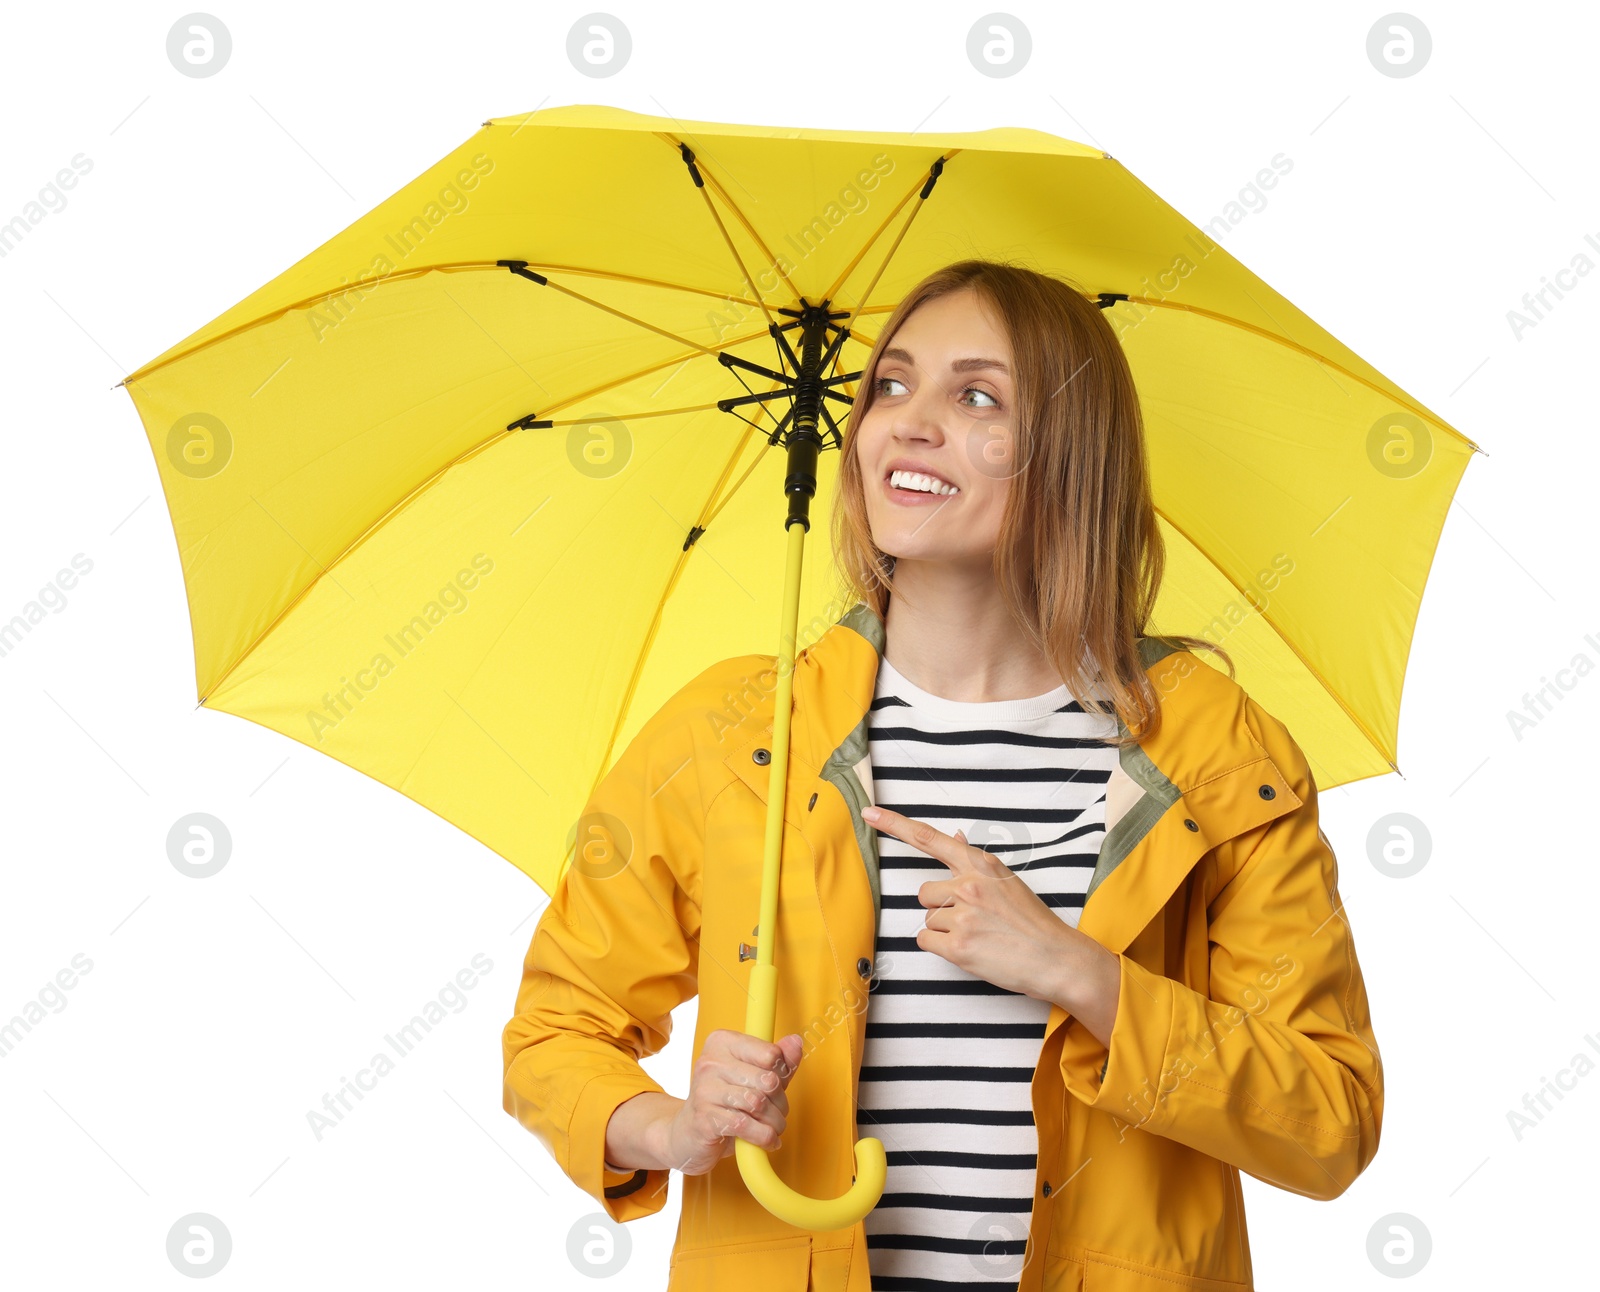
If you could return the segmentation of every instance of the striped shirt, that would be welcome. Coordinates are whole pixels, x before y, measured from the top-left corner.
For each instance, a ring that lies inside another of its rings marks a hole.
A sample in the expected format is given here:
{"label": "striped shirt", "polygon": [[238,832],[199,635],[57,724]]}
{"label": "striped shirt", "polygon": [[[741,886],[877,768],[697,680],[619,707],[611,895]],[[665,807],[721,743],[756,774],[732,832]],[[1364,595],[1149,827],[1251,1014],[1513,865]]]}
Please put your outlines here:
{"label": "striped shirt", "polygon": [[[867,1017],[856,1114],[861,1133],[882,1139],[889,1159],[885,1192],[865,1219],[873,1292],[934,1292],[977,1284],[1015,1290],[1021,1273],[1036,1180],[1038,1142],[1030,1091],[1051,1004],[998,987],[917,945],[916,935],[929,913],[917,899],[922,883],[952,876],[948,865],[879,830],[881,925]],[[868,726],[875,803],[951,834],[962,829],[971,843],[999,857],[1074,928],[1105,832],[1106,786],[1118,752],[1103,741],[1118,734],[1115,716],[1084,711],[1065,685],[1033,698],[988,702],[957,702],[920,690],[882,658]]]}

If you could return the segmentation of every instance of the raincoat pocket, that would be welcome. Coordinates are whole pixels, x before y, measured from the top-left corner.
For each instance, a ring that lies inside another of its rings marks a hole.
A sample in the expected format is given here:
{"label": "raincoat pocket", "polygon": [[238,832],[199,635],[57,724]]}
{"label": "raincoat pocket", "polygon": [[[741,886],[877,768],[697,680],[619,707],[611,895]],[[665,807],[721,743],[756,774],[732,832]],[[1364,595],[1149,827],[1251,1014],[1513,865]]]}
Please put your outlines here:
{"label": "raincoat pocket", "polygon": [[716,1245],[673,1255],[666,1292],[807,1292],[810,1276],[812,1238],[809,1233],[777,1240]]}
{"label": "raincoat pocket", "polygon": [[1086,1250],[1082,1255],[1084,1266],[1082,1292],[1202,1292],[1251,1292],[1252,1283],[1206,1278],[1190,1274],[1142,1265],[1106,1254]]}

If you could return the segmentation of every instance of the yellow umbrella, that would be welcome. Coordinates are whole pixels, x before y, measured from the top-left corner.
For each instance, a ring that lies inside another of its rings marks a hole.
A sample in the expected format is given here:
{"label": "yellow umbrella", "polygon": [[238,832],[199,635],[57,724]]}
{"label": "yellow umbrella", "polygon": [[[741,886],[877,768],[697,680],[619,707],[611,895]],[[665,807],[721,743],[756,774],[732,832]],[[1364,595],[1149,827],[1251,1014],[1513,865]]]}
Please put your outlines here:
{"label": "yellow umbrella", "polygon": [[[930,270],[969,256],[1019,259],[1094,292],[1121,336],[1139,387],[1169,565],[1156,615],[1161,631],[1201,633],[1228,646],[1245,689],[1293,730],[1323,789],[1394,769],[1401,686],[1422,590],[1449,502],[1474,445],[1280,296],[1100,150],[1026,128],[937,136],[689,123],[594,105],[489,120],[469,141],[292,267],[125,379],[155,454],[187,584],[200,702],[273,728],[372,776],[460,826],[553,893],[576,847],[575,826],[595,785],[642,724],[689,678],[729,655],[770,652],[776,622],[780,677],[771,777],[785,781],[795,624],[814,619],[839,591],[829,560],[802,563],[810,496],[827,517],[854,379],[884,316]],[[805,1200],[777,1179],[763,1150],[740,1140],[737,1159],[753,1193],[780,1217],[812,1230],[850,1226],[875,1204],[885,1177],[881,1143],[859,1141],[855,1186],[841,1200]],[[761,938],[747,1031],[773,1039],[773,938]],[[760,927],[774,928],[783,793],[771,794]]]}

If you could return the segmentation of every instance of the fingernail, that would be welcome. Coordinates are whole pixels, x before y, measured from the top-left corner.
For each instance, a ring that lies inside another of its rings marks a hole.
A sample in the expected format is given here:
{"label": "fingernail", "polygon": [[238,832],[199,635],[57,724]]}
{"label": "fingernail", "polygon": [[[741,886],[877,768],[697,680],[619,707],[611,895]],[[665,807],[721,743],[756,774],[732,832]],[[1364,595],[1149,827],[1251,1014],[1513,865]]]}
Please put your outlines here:
{"label": "fingernail", "polygon": [[873,822],[878,819],[880,815],[880,810],[876,807],[870,806],[863,809],[861,814],[863,818]]}

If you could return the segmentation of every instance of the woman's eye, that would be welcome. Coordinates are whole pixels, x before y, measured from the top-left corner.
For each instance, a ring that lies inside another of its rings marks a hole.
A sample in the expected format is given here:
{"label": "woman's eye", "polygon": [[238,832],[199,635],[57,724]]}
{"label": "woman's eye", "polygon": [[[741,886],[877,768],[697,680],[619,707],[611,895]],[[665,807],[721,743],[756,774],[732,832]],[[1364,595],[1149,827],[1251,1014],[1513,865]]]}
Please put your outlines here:
{"label": "woman's eye", "polygon": [[[969,394],[979,395],[988,400],[988,404],[978,404],[972,406],[984,408],[996,408],[1000,407],[998,399],[981,388],[969,386],[963,389],[961,393],[963,397]],[[903,385],[898,379],[886,376],[876,378],[874,383],[875,393],[883,397],[891,397],[893,392],[887,389],[888,384]]]}

